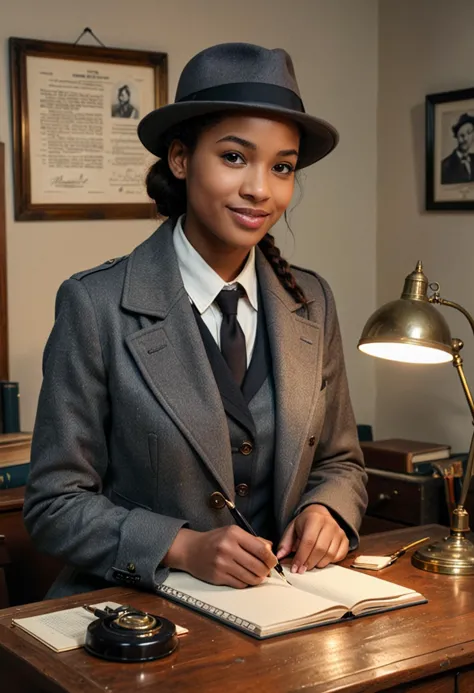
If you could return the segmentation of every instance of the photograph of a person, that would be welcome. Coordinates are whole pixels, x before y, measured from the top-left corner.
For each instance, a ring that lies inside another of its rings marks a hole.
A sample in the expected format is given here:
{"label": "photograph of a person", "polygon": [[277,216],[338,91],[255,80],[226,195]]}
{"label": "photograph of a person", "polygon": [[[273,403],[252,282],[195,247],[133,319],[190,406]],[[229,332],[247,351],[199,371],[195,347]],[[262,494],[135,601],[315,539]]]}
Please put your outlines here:
{"label": "photograph of a person", "polygon": [[117,89],[116,100],[112,105],[111,114],[113,118],[126,118],[139,119],[139,110],[131,102],[131,96],[132,92],[131,87],[127,84],[123,84]]}
{"label": "photograph of a person", "polygon": [[474,115],[467,113],[462,113],[455,124],[451,127],[453,137],[456,141],[455,147],[450,155],[444,158],[441,163],[441,181],[442,185],[446,185],[470,182],[474,182],[474,155],[472,152],[472,147],[474,140]]}
{"label": "photograph of a person", "polygon": [[474,89],[467,89],[428,95],[425,102],[426,110],[426,210],[461,210],[474,209]]}

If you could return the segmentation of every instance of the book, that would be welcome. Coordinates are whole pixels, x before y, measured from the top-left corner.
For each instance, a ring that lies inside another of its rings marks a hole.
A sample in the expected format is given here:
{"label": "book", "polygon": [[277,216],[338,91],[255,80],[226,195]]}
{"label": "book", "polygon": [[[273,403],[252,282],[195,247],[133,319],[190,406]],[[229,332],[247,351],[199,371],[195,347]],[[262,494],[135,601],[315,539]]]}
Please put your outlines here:
{"label": "book", "polygon": [[347,568],[335,565],[330,565],[322,569],[314,569],[303,574],[294,574],[284,565],[284,573],[292,585],[285,584],[279,577],[269,577],[260,585],[243,589],[212,585],[183,572],[171,572],[165,581],[158,586],[159,594],[260,639],[266,638],[286,633],[426,602],[425,597],[414,590]]}
{"label": "book", "polygon": [[0,490],[15,488],[26,485],[30,469],[30,465],[29,462],[26,462],[4,467],[0,466]]}
{"label": "book", "polygon": [[[12,619],[12,624],[28,633],[56,652],[63,652],[79,648],[84,646],[87,628],[90,623],[98,618],[81,606],[68,609],[39,615],[38,616]],[[102,609],[108,606],[113,609],[122,605],[114,602],[102,602],[92,606]],[[189,631],[185,628],[176,626],[178,636]]]}
{"label": "book", "polygon": [[449,458],[451,450],[450,446],[445,444],[431,443],[402,439],[393,438],[373,441],[362,441],[360,445],[365,459],[366,466],[395,472],[414,473],[414,463],[420,463]]}
{"label": "book", "polygon": [[0,381],[0,394],[2,401],[3,433],[20,432],[19,391],[19,383],[11,381]]}
{"label": "book", "polygon": [[30,462],[32,433],[7,433],[0,435],[0,469],[16,464],[22,464]]}

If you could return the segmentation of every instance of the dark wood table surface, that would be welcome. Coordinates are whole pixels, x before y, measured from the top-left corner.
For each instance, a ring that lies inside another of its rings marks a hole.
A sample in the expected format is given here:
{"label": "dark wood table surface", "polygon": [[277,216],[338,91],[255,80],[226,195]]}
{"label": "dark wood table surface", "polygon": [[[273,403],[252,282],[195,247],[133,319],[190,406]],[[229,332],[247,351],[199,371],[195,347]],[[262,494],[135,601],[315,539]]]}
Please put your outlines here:
{"label": "dark wood table surface", "polygon": [[[474,689],[474,576],[454,577],[427,573],[412,567],[408,553],[394,565],[376,574],[382,578],[408,586],[424,594],[430,601],[426,604],[259,641],[190,610],[152,594],[114,587],[91,594],[0,610],[0,690],[10,693],[85,693],[139,691],[179,692],[274,693],[303,691],[307,693],[374,693],[378,691],[394,692],[409,690],[419,693],[472,693]],[[27,616],[103,600],[109,600],[130,604],[168,618],[189,629],[189,633],[180,637],[180,648],[164,660],[140,664],[110,663],[90,656],[83,649],[57,654],[11,624],[12,617]],[[449,531],[436,524],[363,537],[359,553],[388,553],[413,540],[428,535],[433,539],[441,538]],[[343,564],[349,565],[353,556]]]}

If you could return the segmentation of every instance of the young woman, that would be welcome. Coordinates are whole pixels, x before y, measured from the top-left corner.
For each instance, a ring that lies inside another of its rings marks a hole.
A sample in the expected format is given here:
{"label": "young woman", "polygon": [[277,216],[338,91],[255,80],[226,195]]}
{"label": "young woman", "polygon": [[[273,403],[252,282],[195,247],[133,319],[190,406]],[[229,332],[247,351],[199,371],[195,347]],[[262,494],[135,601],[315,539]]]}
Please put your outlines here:
{"label": "young woman", "polygon": [[[305,113],[288,53],[245,44],[221,44],[195,55],[182,72],[175,103],[153,111],[138,125],[141,142],[160,159],[149,172],[146,184],[160,215],[169,219],[130,255],[73,276],[58,291],[55,325],[45,350],[43,383],[34,434],[31,472],[25,502],[25,522],[40,549],[63,557],[69,565],[49,593],[54,597],[121,582],[153,590],[171,568],[184,570],[207,581],[239,588],[260,583],[278,560],[290,555],[293,572],[341,561],[358,540],[357,530],[366,505],[365,474],[350,403],[334,300],[327,283],[314,272],[290,267],[281,257],[269,232],[288,207],[294,190],[295,170],[321,159],[337,144],[337,132],[328,124]],[[260,536],[255,537],[235,525],[221,495],[232,499]]]}

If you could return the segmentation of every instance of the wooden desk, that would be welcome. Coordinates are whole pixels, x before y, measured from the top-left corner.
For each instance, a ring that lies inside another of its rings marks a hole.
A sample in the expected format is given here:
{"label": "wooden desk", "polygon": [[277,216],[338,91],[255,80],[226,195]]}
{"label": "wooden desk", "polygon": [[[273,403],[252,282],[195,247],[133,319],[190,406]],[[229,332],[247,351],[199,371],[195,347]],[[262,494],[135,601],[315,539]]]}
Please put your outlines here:
{"label": "wooden desk", "polygon": [[[261,641],[252,638],[176,604],[153,595],[115,587],[85,596],[80,596],[0,611],[0,670],[1,690],[10,693],[97,693],[102,692],[219,693],[223,690],[233,693],[277,693],[303,691],[307,693],[374,693],[378,691],[433,693],[472,693],[474,689],[474,577],[457,578],[426,573],[411,567],[409,557],[405,556],[396,564],[381,573],[383,578],[411,586],[423,593],[430,601],[426,604]],[[56,654],[18,629],[11,626],[11,616],[25,616],[106,599],[127,603],[160,614],[189,629],[190,633],[181,637],[179,650],[163,660],[141,664],[124,664],[110,663],[90,656],[82,650]],[[413,539],[429,534],[433,539],[443,536],[446,530],[437,524],[364,537],[361,546],[363,552],[385,552],[393,550]]]}

